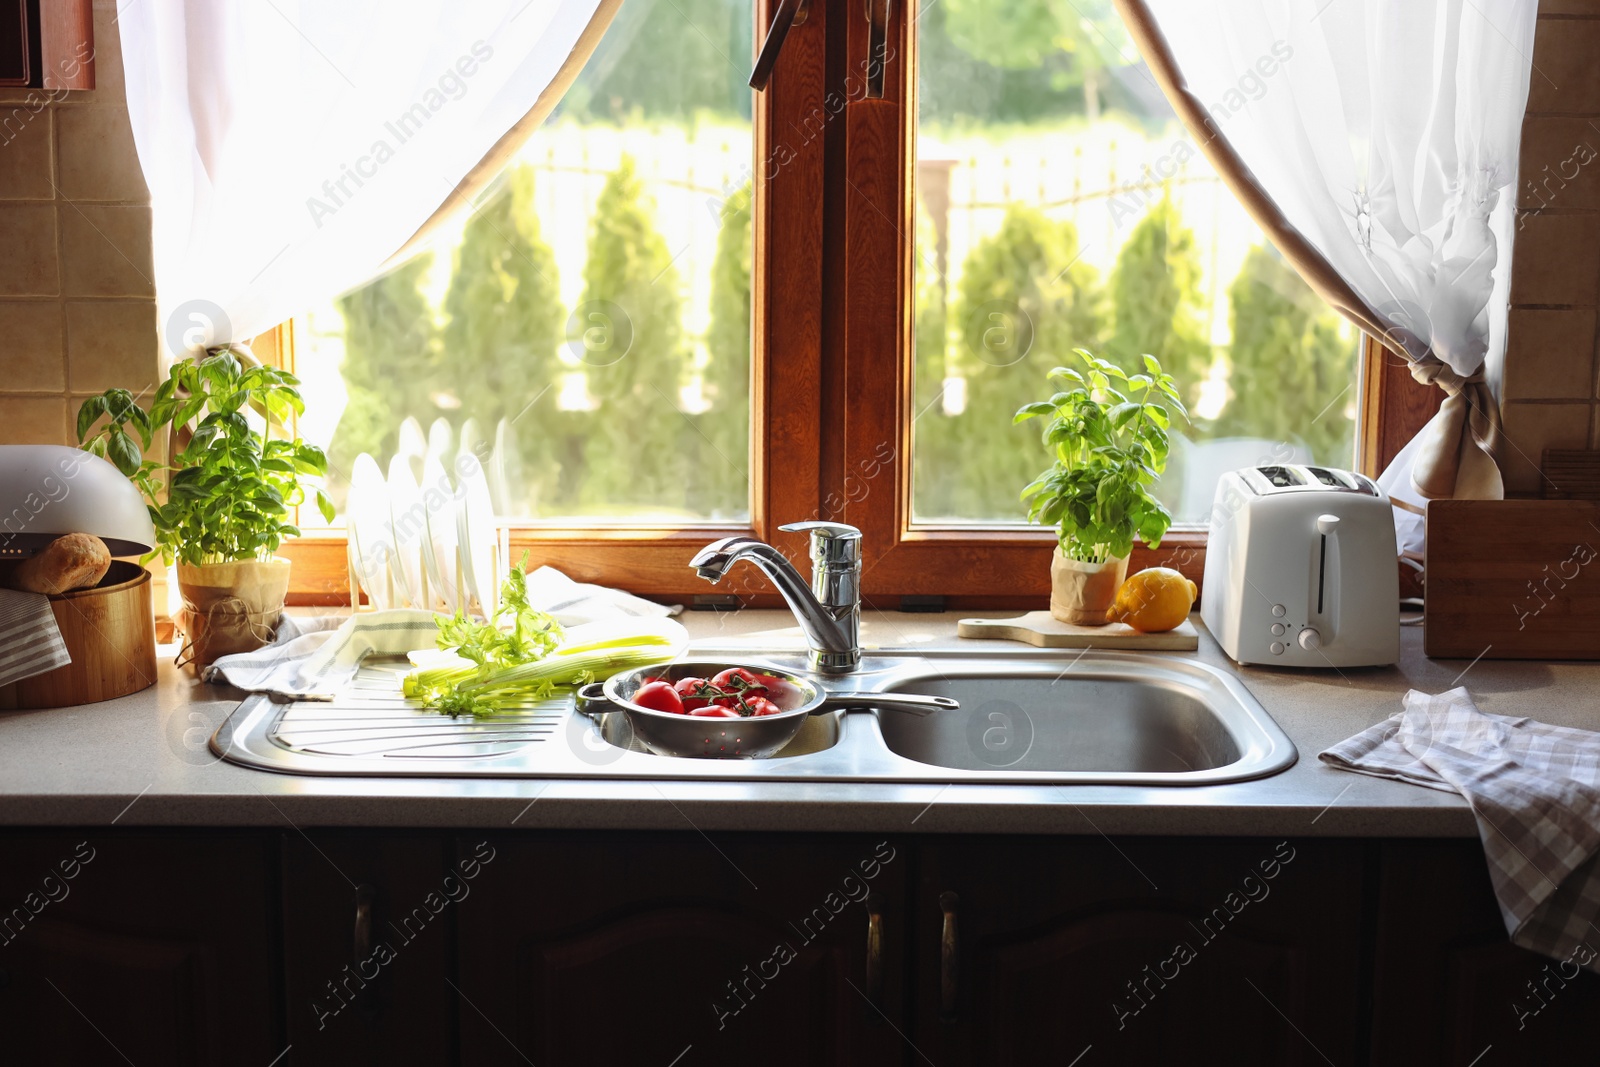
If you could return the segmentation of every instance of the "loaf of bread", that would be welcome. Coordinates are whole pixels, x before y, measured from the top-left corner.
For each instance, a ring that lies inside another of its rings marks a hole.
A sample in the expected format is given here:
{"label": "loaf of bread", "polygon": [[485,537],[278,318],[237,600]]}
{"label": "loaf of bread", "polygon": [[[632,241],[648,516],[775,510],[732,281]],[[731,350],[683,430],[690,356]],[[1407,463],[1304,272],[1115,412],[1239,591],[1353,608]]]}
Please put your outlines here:
{"label": "loaf of bread", "polygon": [[7,577],[7,584],[13,589],[54,595],[72,590],[92,587],[101,581],[110,566],[111,556],[105,543],[98,536],[82,533],[71,533],[58,538],[32,557],[19,562]]}

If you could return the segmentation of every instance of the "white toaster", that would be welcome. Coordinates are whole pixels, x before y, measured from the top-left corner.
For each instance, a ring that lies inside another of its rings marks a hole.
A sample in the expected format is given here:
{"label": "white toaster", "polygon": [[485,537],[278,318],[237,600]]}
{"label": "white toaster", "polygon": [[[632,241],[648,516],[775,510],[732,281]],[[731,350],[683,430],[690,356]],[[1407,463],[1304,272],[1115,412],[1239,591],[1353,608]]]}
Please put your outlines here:
{"label": "white toaster", "polygon": [[1332,468],[1283,464],[1240,469],[1223,475],[1218,485],[1212,511],[1202,598],[1202,618],[1225,652],[1238,663],[1328,668],[1389,664],[1398,661],[1399,595],[1395,526],[1388,497],[1366,476]]}

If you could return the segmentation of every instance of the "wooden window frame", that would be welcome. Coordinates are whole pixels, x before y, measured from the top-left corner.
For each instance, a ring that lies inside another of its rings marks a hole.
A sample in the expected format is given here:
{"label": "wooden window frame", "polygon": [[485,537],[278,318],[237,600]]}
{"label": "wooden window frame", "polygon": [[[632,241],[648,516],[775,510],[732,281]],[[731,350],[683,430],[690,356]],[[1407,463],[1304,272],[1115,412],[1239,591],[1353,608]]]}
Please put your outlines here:
{"label": "wooden window frame", "polygon": [[[692,602],[695,596],[733,593],[747,606],[776,606],[779,598],[753,568],[738,568],[717,587],[698,579],[686,563],[697,549],[716,538],[747,534],[773,543],[805,570],[806,539],[776,529],[784,523],[819,518],[856,524],[864,532],[863,599],[867,608],[898,608],[906,596],[939,596],[951,610],[1041,608],[1048,599],[1052,531],[1001,525],[915,523],[912,519],[910,466],[914,362],[912,280],[916,115],[914,6],[893,5],[882,99],[864,99],[861,73],[870,62],[867,24],[858,0],[815,0],[806,23],[790,32],[768,88],[755,98],[753,172],[751,521],[746,525],[544,526],[511,530],[512,556],[558,567],[577,580],[605,583],[662,601]],[[1360,362],[1358,467],[1374,476],[1438,408],[1438,392],[1413,382],[1402,361],[1367,337]],[[284,544],[283,554],[295,561],[291,603],[349,604],[345,538],[313,533]],[[1172,566],[1200,582],[1206,554],[1206,531],[1179,528],[1155,548],[1137,544],[1129,566]],[[258,354],[293,368],[293,324],[258,339]],[[755,21],[758,31],[769,23],[777,0],[760,0]]]}

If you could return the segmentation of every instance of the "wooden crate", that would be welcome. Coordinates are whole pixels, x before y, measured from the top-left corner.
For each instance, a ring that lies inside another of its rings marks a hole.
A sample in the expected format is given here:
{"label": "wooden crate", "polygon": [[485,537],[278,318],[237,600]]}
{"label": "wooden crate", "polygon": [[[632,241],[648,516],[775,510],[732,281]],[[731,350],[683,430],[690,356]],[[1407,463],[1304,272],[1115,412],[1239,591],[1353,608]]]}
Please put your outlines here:
{"label": "wooden crate", "polygon": [[1579,500],[1435,501],[1428,503],[1426,518],[1427,559],[1424,645],[1427,656],[1503,659],[1600,659],[1600,502]]}

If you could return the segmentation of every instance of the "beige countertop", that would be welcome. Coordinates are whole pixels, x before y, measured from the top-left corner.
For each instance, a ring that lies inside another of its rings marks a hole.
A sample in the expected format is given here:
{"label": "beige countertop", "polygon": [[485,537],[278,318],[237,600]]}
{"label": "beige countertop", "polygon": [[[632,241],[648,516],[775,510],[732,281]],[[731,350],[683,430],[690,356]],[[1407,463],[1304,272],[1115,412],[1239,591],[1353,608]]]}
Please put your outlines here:
{"label": "beige countertop", "polygon": [[[710,830],[795,830],[1075,834],[1476,836],[1468,806],[1454,795],[1329,769],[1316,753],[1395,712],[1409,687],[1435,693],[1463,684],[1486,713],[1523,714],[1561,725],[1600,730],[1600,664],[1435,660],[1422,656],[1420,627],[1403,629],[1401,664],[1387,668],[1303,671],[1278,668],[1234,668],[1203,630],[1199,653],[1170,653],[1233,669],[1300,750],[1297,764],[1278,776],[1205,787],[1071,786],[806,782],[687,782],[569,779],[405,779],[288,776],[218,761],[201,743],[233,712],[243,693],[201,683],[170,665],[172,649],[164,648],[158,685],[127,698],[74,708],[0,713],[0,824],[19,826],[79,825],[309,828],[314,826]],[[955,638],[956,614],[866,613],[862,641],[868,647],[949,648],[975,654],[1018,645]],[[683,620],[698,641],[747,641],[798,648],[799,633],[785,612],[749,610],[730,614],[687,613]]]}

